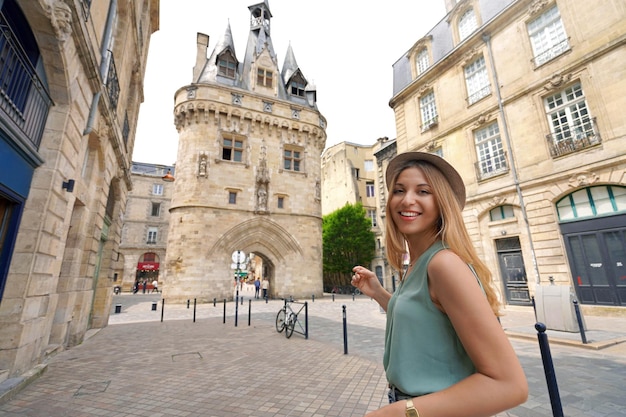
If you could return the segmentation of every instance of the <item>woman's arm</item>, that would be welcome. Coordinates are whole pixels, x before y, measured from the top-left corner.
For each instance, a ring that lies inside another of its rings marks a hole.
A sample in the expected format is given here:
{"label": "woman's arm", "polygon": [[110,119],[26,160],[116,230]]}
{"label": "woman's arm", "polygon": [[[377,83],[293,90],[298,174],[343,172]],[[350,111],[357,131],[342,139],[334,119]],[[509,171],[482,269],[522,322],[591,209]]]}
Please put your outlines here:
{"label": "woman's arm", "polygon": [[352,278],[351,284],[359,289],[364,294],[372,298],[386,311],[389,300],[391,298],[391,294],[386,290],[382,286],[374,273],[367,268],[357,265],[353,269],[354,274]]}

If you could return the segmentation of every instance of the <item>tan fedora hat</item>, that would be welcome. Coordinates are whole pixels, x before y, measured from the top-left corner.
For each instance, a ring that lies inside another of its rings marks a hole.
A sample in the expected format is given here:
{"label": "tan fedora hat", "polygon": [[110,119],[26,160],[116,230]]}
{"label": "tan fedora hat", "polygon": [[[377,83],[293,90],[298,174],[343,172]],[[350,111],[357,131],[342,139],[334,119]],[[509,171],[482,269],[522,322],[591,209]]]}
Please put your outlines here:
{"label": "tan fedora hat", "polygon": [[422,152],[408,152],[399,154],[392,159],[389,164],[386,171],[386,181],[388,189],[391,184],[393,173],[397,172],[400,167],[405,165],[410,161],[424,161],[434,166],[442,172],[444,176],[448,181],[460,205],[461,209],[464,207],[466,198],[465,192],[466,192],[464,183],[461,177],[454,167],[438,155]]}

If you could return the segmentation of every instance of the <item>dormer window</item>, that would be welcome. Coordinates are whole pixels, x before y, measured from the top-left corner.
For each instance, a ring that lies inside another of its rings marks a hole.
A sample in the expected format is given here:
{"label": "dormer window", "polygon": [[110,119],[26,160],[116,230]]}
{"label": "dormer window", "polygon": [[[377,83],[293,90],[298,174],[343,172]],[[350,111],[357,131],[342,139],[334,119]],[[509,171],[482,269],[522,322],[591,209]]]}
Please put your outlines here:
{"label": "dormer window", "polygon": [[417,73],[419,75],[423,73],[428,69],[430,65],[429,58],[428,49],[424,47],[424,48],[420,49],[416,56],[416,60],[415,58],[416,63]]}
{"label": "dormer window", "polygon": [[272,88],[273,84],[272,80],[273,78],[273,72],[265,69],[259,68],[257,71],[257,85],[269,88]]}
{"label": "dormer window", "polygon": [[301,97],[305,97],[305,92],[306,82],[301,75],[297,74],[290,80],[289,86],[289,90],[291,95]]}
{"label": "dormer window", "polygon": [[234,79],[236,75],[237,62],[234,58],[230,52],[225,52],[218,57],[218,74],[222,76]]}
{"label": "dormer window", "polygon": [[470,8],[460,17],[458,25],[459,39],[461,41],[468,37],[469,35],[477,29],[478,25],[475,14],[474,9]]}

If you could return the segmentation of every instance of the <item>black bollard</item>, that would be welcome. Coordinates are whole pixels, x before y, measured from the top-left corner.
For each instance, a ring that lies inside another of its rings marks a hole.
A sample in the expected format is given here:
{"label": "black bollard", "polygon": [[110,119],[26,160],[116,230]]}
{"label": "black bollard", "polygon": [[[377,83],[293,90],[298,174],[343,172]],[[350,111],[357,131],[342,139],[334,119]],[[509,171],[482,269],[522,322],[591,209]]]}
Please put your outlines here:
{"label": "black bollard", "polygon": [[269,296],[266,296],[265,299],[267,305],[269,298]]}
{"label": "black bollard", "polygon": [[193,311],[193,321],[195,324],[196,320],[196,298],[194,298]]}
{"label": "black bollard", "polygon": [[316,295],[312,294],[312,302],[316,301],[315,300],[315,296]]}
{"label": "black bollard", "polygon": [[305,315],[305,339],[308,339],[308,303],[306,302],[304,303]]}
{"label": "black bollard", "polygon": [[191,308],[190,307],[190,299],[188,299],[187,302],[187,309]]}
{"label": "black bollard", "polygon": [[577,300],[573,300],[574,307],[578,324],[581,336],[581,339],[583,344],[587,344],[588,343],[586,337],[584,326],[582,319],[582,315],[581,314],[579,305]]}
{"label": "black bollard", "polygon": [[248,317],[248,326],[250,326],[251,322],[251,299],[249,299]]}
{"label": "black bollard", "polygon": [[352,300],[355,301],[355,294],[353,291],[352,296]]}
{"label": "black bollard", "polygon": [[213,301],[214,307],[216,307],[216,299],[215,297]]}
{"label": "black bollard", "polygon": [[163,298],[162,300],[161,317],[161,322],[163,322],[164,316],[164,304],[165,300]]}
{"label": "black bollard", "polygon": [[[235,317],[234,326],[237,327],[238,325],[238,309],[239,301],[237,298],[235,301]],[[238,298],[238,295],[237,296]]]}
{"label": "black bollard", "polygon": [[343,317],[343,329],[344,349],[344,354],[348,354],[348,349],[347,328],[347,324],[346,309],[346,305],[342,305]]}
{"label": "black bollard", "polygon": [[226,323],[226,301],[228,300],[224,299],[223,304],[223,323]]}
{"label": "black bollard", "polygon": [[333,292],[332,296],[332,300],[334,303],[335,299],[335,295]]}
{"label": "black bollard", "polygon": [[562,417],[564,416],[557,383],[547,335],[545,334],[546,328],[545,324],[537,322],[534,327],[538,332],[538,338],[546,380],[548,388],[552,411],[554,417]]}
{"label": "black bollard", "polygon": [[241,304],[243,307],[244,302],[244,298],[242,294],[241,299]]}

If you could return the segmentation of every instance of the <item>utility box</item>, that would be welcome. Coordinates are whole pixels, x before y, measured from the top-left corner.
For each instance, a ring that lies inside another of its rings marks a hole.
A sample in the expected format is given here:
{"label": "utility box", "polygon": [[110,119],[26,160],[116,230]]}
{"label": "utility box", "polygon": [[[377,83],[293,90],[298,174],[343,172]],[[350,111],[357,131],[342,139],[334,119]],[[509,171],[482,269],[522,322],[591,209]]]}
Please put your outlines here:
{"label": "utility box", "polygon": [[[537,321],[545,324],[547,329],[552,330],[571,332],[580,332],[574,304],[575,296],[569,286],[553,285],[543,286],[538,284],[535,288],[535,306],[537,317]],[[587,330],[581,310],[581,319],[584,330]]]}

